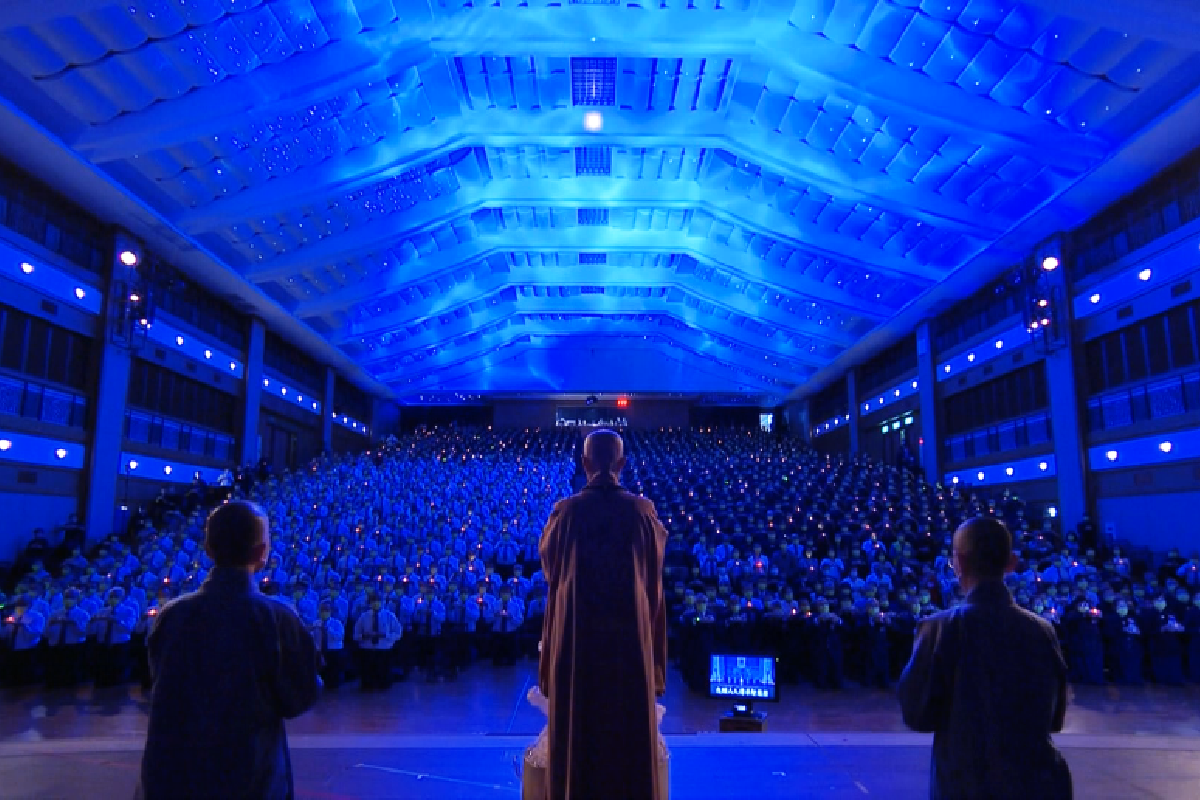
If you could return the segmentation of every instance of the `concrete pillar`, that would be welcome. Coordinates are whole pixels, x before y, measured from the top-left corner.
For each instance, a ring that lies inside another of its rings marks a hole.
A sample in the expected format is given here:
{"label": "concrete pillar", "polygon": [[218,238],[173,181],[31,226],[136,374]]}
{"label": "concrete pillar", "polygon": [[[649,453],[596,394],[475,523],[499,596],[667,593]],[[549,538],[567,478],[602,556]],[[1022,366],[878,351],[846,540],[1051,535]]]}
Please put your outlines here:
{"label": "concrete pillar", "polygon": [[927,482],[934,484],[940,483],[943,479],[941,406],[938,397],[937,365],[932,343],[932,323],[926,320],[916,329],[916,340],[918,369],[917,373],[921,439],[923,443],[920,448],[919,456]]}
{"label": "concrete pillar", "polygon": [[115,237],[110,268],[107,295],[97,348],[100,352],[99,368],[94,399],[94,412],[87,466],[84,511],[84,523],[88,543],[105,538],[115,530],[118,482],[124,466],[120,463],[124,435],[125,409],[131,368],[136,320],[131,322],[126,311],[126,299],[136,278],[137,265],[130,266],[121,262],[120,253],[131,252],[141,259],[142,251],[138,244],[123,233]]}
{"label": "concrete pillar", "polygon": [[849,413],[849,435],[850,439],[849,454],[852,457],[859,454],[859,415],[858,395],[856,387],[856,373],[852,367],[846,374],[846,387]]}
{"label": "concrete pillar", "polygon": [[322,412],[322,444],[324,453],[332,453],[332,427],[335,397],[336,374],[333,369],[326,367],[325,387]]}
{"label": "concrete pillar", "polygon": [[250,322],[249,343],[246,355],[244,395],[240,447],[240,464],[244,465],[256,463],[261,455],[259,428],[263,382],[263,364],[266,330],[265,325],[260,319],[254,318]]}
{"label": "concrete pillar", "polygon": [[[1089,510],[1087,466],[1081,408],[1078,347],[1075,335],[1069,276],[1060,235],[1041,246],[1036,253],[1034,267],[1041,270],[1040,285],[1045,287],[1053,324],[1050,334],[1043,337],[1047,352],[1045,363],[1058,486],[1060,520],[1064,531],[1074,529]],[[1057,267],[1048,271],[1042,267],[1050,262],[1046,259],[1056,259]]]}

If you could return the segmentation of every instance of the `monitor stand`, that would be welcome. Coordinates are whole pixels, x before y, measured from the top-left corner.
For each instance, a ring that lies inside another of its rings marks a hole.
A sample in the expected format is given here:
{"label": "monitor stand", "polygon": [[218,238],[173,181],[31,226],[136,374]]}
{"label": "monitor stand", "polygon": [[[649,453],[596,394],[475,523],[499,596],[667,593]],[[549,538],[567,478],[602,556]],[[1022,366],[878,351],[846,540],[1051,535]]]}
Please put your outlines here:
{"label": "monitor stand", "polygon": [[723,733],[761,733],[766,731],[766,712],[754,712],[752,702],[748,701],[736,705],[719,720],[719,731]]}

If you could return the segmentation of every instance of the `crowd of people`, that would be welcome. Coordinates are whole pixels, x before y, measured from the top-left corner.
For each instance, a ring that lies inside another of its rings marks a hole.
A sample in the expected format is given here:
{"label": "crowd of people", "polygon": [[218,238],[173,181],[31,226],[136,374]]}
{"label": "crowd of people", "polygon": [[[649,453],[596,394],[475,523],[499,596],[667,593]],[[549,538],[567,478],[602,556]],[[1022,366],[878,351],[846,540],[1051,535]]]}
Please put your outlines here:
{"label": "crowd of people", "polygon": [[[258,579],[261,591],[290,598],[323,655],[323,679],[331,689],[354,677],[368,690],[414,673],[449,679],[480,658],[507,665],[537,654],[547,589],[537,561],[541,530],[555,503],[580,486],[580,430],[521,431],[445,428],[418,431],[361,454],[325,457],[295,472],[245,471],[216,487],[192,487],[181,504],[164,499],[134,521],[128,535],[31,559],[0,603],[0,675],[7,684],[149,681],[143,643],[162,605],[201,584],[212,565],[203,548],[203,523],[212,503],[238,495],[260,503],[270,518],[271,556]],[[669,538],[664,563],[672,656],[690,687],[706,692],[710,654],[776,653],[780,658],[780,678],[838,689],[845,679],[881,688],[894,680],[908,656],[917,621],[960,600],[950,554],[952,532],[963,520],[985,514],[1003,519],[1013,533],[1019,564],[1008,580],[1016,602],[1055,624],[1074,680],[1083,683],[1200,682],[1200,555],[1161,554],[1153,563],[1134,563],[1085,522],[1079,531],[1059,532],[1053,518],[1029,519],[1024,502],[1008,492],[990,497],[968,487],[930,485],[916,471],[871,460],[821,456],[791,440],[754,430],[629,431],[624,485],[654,501]]]}

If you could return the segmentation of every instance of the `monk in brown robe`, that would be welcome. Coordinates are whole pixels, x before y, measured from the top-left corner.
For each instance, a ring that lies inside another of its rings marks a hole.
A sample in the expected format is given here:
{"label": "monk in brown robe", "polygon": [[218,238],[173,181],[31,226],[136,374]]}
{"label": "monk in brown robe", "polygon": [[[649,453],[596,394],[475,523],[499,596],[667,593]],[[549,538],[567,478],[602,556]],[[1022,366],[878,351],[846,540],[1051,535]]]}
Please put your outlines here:
{"label": "monk in brown robe", "polygon": [[540,541],[541,563],[548,585],[538,683],[548,702],[548,800],[662,800],[657,789],[657,728],[655,698],[664,692],[667,649],[665,607],[661,578],[666,535],[651,501],[622,489],[618,479],[625,462],[622,439],[613,431],[599,430],[586,437],[583,460],[589,483],[577,494],[556,504]]}

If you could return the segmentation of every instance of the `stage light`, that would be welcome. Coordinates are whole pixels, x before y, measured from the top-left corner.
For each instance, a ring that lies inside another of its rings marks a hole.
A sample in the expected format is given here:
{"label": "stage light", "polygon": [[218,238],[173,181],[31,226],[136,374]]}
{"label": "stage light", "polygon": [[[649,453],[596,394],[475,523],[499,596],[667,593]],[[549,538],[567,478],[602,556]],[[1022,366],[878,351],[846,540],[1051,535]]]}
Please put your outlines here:
{"label": "stage light", "polygon": [[900,389],[896,389],[894,393],[895,397],[899,397],[901,393]]}
{"label": "stage light", "polygon": [[584,114],[583,123],[585,130],[592,132],[599,132],[603,127],[603,115],[597,111],[590,111]]}
{"label": "stage light", "polygon": [[65,459],[67,455],[67,450],[64,448],[58,448],[55,452],[56,457],[59,459]]}
{"label": "stage light", "polygon": [[232,361],[231,361],[229,366],[230,366],[231,371],[236,371],[237,366],[236,362]]}
{"label": "stage light", "polygon": [[21,269],[24,274],[31,274],[34,270],[33,265],[28,262],[22,262],[20,266]]}
{"label": "stage light", "polygon": [[139,465],[136,460],[129,460],[127,464],[128,469],[132,471],[137,469]]}
{"label": "stage light", "polygon": [[9,451],[12,447],[12,441],[10,440],[4,439],[0,441],[0,451]]}
{"label": "stage light", "polygon": [[1109,450],[1106,454],[1107,461],[1114,462],[1118,459],[1118,452],[1115,450]]}
{"label": "stage light", "polygon": [[281,395],[286,396],[287,392],[287,387],[285,386],[281,388]]}
{"label": "stage light", "polygon": [[269,387],[270,383],[269,384],[269,379],[264,379],[263,382],[263,386],[265,387]]}
{"label": "stage light", "polygon": [[997,340],[995,344],[996,349],[1001,349],[1005,343],[1001,340]]}
{"label": "stage light", "polygon": [[182,346],[184,342],[184,340],[182,336],[177,336],[176,338],[176,342],[177,346]]}
{"label": "stage light", "polygon": [[1138,275],[1139,280],[1144,281],[1148,281],[1152,276],[1152,269],[1147,268],[1140,271]]}
{"label": "stage light", "polygon": [[1039,463],[1039,470],[1042,471],[1046,471],[1048,468],[1048,462],[1044,461],[1043,461]]}
{"label": "stage light", "polygon": [[1059,265],[1059,261],[1057,257],[1053,256],[1046,256],[1042,262],[1042,268],[1046,271],[1054,271]]}
{"label": "stage light", "polygon": [[951,480],[952,484],[958,484],[959,482],[959,477],[957,476],[953,476]]}
{"label": "stage light", "polygon": [[1159,444],[1159,449],[1162,453],[1166,454],[1171,452],[1173,448],[1173,444],[1169,441],[1165,441]]}
{"label": "stage light", "polygon": [[946,373],[950,373],[951,371],[951,365],[947,363],[944,367],[944,372]]}
{"label": "stage light", "polygon": [[170,465],[166,465],[163,469],[164,473],[168,476],[172,474],[173,470],[172,466]]}
{"label": "stage light", "polygon": [[140,302],[140,296],[134,292],[129,295],[129,302],[136,303]]}
{"label": "stage light", "polygon": [[75,296],[80,300],[85,299],[86,293],[84,289],[80,287],[76,287],[75,292]]}
{"label": "stage light", "polygon": [[1043,299],[1038,300],[1037,306],[1044,308],[1048,306],[1048,300],[1047,300],[1043,298]]}
{"label": "stage light", "polygon": [[1014,473],[1014,468],[1012,467],[1007,467],[1005,471],[1007,476],[1012,476]]}
{"label": "stage light", "polygon": [[1093,304],[1098,304],[1101,299],[1101,295],[1098,293],[1093,293],[1090,298],[1090,302]]}
{"label": "stage light", "polygon": [[312,404],[312,408],[316,411],[318,406],[317,402],[314,401]]}
{"label": "stage light", "polygon": [[977,356],[973,353],[969,353],[967,357],[968,362],[973,363]]}
{"label": "stage light", "polygon": [[211,359],[212,357],[212,351],[208,349],[206,349],[204,353],[206,359]]}
{"label": "stage light", "polygon": [[979,471],[977,474],[977,478],[979,481],[983,481],[985,477],[985,473],[983,471]]}
{"label": "stage light", "polygon": [[121,263],[128,267],[133,267],[137,265],[139,260],[137,254],[129,250],[125,250],[119,256]]}
{"label": "stage light", "polygon": [[918,381],[914,380],[911,384],[911,388],[913,389],[917,389],[918,387]]}

